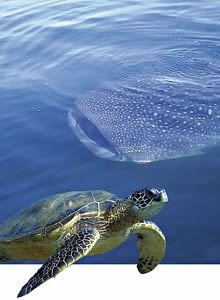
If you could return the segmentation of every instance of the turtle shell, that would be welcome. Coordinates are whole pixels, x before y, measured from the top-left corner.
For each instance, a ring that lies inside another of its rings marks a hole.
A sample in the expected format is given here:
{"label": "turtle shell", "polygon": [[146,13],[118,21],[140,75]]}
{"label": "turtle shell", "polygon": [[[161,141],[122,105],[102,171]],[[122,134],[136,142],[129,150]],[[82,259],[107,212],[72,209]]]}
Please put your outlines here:
{"label": "turtle shell", "polygon": [[36,202],[29,207],[24,209],[0,226],[0,240],[10,240],[25,237],[32,235],[52,232],[54,230],[70,221],[76,214],[87,214],[92,217],[98,215],[100,212],[105,211],[110,207],[116,198],[115,194],[99,190],[93,191],[74,191],[53,195]]}

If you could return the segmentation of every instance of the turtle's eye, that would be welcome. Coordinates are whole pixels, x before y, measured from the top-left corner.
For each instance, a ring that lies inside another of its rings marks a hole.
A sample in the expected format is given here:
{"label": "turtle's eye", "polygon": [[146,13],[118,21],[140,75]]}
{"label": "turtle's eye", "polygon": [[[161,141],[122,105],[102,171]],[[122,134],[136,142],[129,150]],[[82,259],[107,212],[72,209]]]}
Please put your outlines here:
{"label": "turtle's eye", "polygon": [[148,189],[148,195],[152,197],[159,195],[158,194],[158,190],[154,188],[150,188],[152,189]]}

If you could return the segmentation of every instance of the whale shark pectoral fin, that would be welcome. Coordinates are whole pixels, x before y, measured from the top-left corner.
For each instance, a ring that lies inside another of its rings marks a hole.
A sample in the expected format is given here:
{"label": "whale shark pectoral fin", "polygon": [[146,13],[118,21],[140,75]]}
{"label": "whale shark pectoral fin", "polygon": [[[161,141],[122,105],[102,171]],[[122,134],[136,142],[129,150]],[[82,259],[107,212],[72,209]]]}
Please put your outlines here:
{"label": "whale shark pectoral fin", "polygon": [[75,109],[73,110],[69,110],[67,114],[68,122],[74,133],[81,143],[85,145],[95,156],[100,157],[105,159],[116,160],[125,160],[122,154],[110,144],[93,123],[86,118],[79,110]]}

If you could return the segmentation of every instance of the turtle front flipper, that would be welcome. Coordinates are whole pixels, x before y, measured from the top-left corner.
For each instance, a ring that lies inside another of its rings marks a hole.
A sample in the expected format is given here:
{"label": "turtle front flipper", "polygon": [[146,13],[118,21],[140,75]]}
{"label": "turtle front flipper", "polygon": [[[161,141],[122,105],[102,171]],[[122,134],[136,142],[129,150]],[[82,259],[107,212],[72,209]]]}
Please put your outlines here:
{"label": "turtle front flipper", "polygon": [[152,222],[143,221],[137,223],[133,225],[131,229],[131,233],[137,233],[137,241],[138,247],[140,254],[137,267],[140,273],[146,273],[152,271],[159,263],[165,254],[166,246],[166,242],[165,238],[163,234],[157,225]]}
{"label": "turtle front flipper", "polygon": [[65,241],[64,243],[48,260],[36,273],[22,288],[17,297],[21,297],[29,293],[43,283],[49,279],[54,277],[66,268],[72,264],[88,254],[98,240],[100,235],[97,229],[92,227],[87,227],[80,230]]}

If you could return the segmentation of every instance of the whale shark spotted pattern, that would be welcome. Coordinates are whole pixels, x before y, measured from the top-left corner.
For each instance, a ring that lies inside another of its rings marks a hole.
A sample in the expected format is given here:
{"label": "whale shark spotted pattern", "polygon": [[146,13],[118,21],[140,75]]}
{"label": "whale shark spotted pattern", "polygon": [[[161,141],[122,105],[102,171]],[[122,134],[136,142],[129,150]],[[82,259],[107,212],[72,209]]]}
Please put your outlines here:
{"label": "whale shark spotted pattern", "polygon": [[68,117],[69,123],[79,140],[92,152],[97,156],[115,160],[141,162],[148,162],[185,156],[200,154],[204,148],[218,144],[220,140],[220,94],[212,93],[205,85],[201,85],[196,82],[191,82],[175,79],[158,77],[157,79],[151,80],[144,78],[131,79],[126,81],[96,90],[89,93],[84,97],[77,99],[72,110],[68,111]]}

